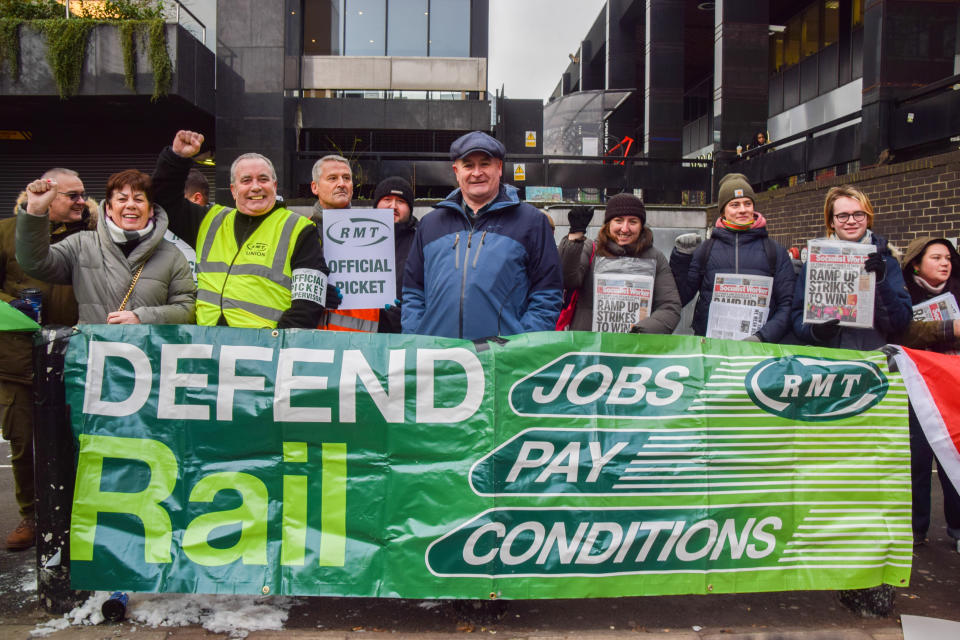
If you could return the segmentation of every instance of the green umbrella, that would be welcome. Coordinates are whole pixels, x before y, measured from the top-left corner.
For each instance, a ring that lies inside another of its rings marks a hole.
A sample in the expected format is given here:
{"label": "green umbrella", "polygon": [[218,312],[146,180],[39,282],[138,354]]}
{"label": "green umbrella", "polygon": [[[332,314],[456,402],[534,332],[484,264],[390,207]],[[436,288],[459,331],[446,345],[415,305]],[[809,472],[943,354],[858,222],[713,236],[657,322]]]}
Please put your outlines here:
{"label": "green umbrella", "polygon": [[0,301],[0,331],[35,331],[40,329],[40,325],[20,311],[11,306],[6,301]]}

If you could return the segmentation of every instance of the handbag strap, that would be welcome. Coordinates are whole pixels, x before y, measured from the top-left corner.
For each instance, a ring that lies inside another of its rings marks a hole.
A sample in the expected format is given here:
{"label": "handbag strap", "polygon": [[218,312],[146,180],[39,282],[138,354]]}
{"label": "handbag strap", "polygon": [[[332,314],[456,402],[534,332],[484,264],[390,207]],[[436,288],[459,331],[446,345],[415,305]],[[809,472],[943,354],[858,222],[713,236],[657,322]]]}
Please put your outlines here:
{"label": "handbag strap", "polygon": [[141,264],[134,275],[131,284],[118,309],[118,311],[123,311],[138,280],[144,267],[145,263],[141,263]]}

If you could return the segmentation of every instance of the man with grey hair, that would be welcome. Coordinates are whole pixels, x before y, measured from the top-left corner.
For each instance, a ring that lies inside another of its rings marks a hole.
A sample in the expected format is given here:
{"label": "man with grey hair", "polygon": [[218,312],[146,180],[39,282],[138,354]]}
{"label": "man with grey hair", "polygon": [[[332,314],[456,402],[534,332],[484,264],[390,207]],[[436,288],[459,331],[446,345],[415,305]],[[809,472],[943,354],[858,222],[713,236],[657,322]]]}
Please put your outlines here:
{"label": "man with grey hair", "polygon": [[349,208],[353,194],[353,186],[352,171],[349,161],[340,155],[330,154],[317,160],[312,169],[311,192],[317,196],[317,201],[314,205],[313,221],[322,229],[322,215],[324,209],[340,209]]}
{"label": "man with grey hair", "polygon": [[[6,548],[12,550],[23,550],[35,545],[34,469],[33,446],[32,340],[29,332],[3,332],[0,336],[0,350],[4,354],[0,361],[0,429],[4,438],[10,442],[10,461],[13,474],[15,496],[21,518],[19,525],[6,537]],[[27,275],[16,260],[15,245],[16,215],[0,221],[0,299],[26,312],[32,312],[32,305],[22,298],[30,293],[41,297],[40,320],[43,324],[75,325],[78,320],[78,308],[71,285],[47,283]],[[56,244],[75,233],[95,227],[98,208],[92,199],[87,199],[83,183],[75,170],[55,168],[44,173],[40,179],[55,181],[57,194],[48,207],[50,245]],[[13,211],[19,212],[26,202],[26,192],[19,197]]]}
{"label": "man with grey hair", "polygon": [[253,328],[316,328],[325,308],[328,271],[323,257],[316,226],[306,218],[281,206],[277,201],[277,174],[270,159],[258,153],[245,153],[232,162],[230,187],[236,208],[216,204],[205,207],[184,199],[184,184],[194,156],[200,151],[204,137],[196,132],[181,130],[175,135],[172,145],[161,151],[153,177],[155,200],[168,212],[170,229],[180,238],[193,242],[197,252],[197,324]]}
{"label": "man with grey hair", "polygon": [[[312,169],[311,191],[317,198],[311,219],[320,230],[322,244],[323,232],[323,213],[325,209],[345,209],[350,207],[353,194],[352,170],[349,161],[341,155],[329,154],[317,160]],[[328,330],[364,332],[377,332],[380,309],[353,309],[349,310],[329,309],[318,328]]]}

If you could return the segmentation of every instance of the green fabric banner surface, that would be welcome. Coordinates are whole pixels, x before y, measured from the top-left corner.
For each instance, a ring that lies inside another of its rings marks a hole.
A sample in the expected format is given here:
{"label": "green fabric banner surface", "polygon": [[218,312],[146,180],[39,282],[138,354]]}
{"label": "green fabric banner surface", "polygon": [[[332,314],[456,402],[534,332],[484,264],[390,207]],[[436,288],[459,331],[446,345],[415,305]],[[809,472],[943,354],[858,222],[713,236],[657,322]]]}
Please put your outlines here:
{"label": "green fabric banner surface", "polygon": [[5,301],[0,301],[0,331],[27,331],[31,332],[41,329],[38,324],[18,309],[15,308]]}
{"label": "green fabric banner surface", "polygon": [[537,333],[476,345],[470,341],[336,332],[244,330],[212,326],[86,326],[70,342],[65,377],[78,453],[70,553],[74,589],[440,598],[557,598],[853,588],[908,584],[911,562],[909,444],[906,391],[899,375],[889,371],[883,353],[828,350],[685,337],[576,333]]}

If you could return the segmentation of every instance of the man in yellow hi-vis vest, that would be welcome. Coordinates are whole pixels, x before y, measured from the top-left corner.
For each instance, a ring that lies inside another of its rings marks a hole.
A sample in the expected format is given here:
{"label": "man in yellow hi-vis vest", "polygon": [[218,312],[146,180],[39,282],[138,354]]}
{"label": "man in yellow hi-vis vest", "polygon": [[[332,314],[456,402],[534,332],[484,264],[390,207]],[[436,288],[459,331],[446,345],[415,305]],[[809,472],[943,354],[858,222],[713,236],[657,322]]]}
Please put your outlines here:
{"label": "man in yellow hi-vis vest", "polygon": [[277,178],[272,162],[260,154],[249,153],[239,156],[231,165],[231,192],[236,203],[236,209],[219,205],[204,207],[184,199],[184,182],[192,162],[191,158],[199,152],[205,138],[199,133],[182,130],[175,135],[172,145],[161,151],[153,177],[156,201],[168,212],[170,229],[183,240],[195,240],[198,286],[197,323],[201,325],[224,325],[249,328],[315,328],[325,309],[328,271],[322,255],[317,228],[310,220],[281,206],[277,201]]}
{"label": "man in yellow hi-vis vest", "polygon": [[[337,155],[328,155],[319,159],[313,166],[311,189],[318,199],[314,206],[314,211],[312,219],[322,234],[323,228],[323,209],[344,209],[350,207],[353,191],[352,171],[348,159]],[[358,332],[378,332],[380,309],[335,310],[331,308],[324,314],[324,318],[318,326],[320,329]]]}

